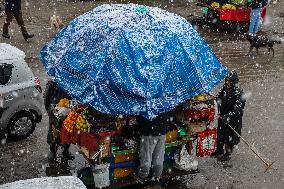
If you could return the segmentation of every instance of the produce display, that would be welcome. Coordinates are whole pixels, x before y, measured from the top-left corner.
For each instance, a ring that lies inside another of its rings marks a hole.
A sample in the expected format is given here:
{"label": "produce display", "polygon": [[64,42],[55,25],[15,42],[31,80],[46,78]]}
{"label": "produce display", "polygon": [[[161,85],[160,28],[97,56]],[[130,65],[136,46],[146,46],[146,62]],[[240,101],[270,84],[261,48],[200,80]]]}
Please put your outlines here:
{"label": "produce display", "polygon": [[64,98],[60,100],[58,104],[58,107],[64,107],[68,108],[70,103],[70,100],[69,100],[65,98]]}
{"label": "produce display", "polygon": [[226,10],[235,10],[239,8],[237,7],[241,7],[248,6],[251,1],[249,0],[231,0],[226,3],[225,4],[221,6],[219,2],[217,1],[219,0],[214,1],[216,2],[212,2],[210,6],[213,8],[219,9],[220,8]]}
{"label": "produce display", "polygon": [[[64,120],[60,132],[60,138],[61,144],[76,144],[80,147],[80,151],[92,166],[103,165],[109,165],[108,173],[97,167],[95,171],[110,175],[110,182],[116,182],[124,179],[133,177],[136,169],[139,164],[138,156],[139,146],[139,127],[135,116],[123,116],[117,117],[101,113],[90,107],[82,105],[76,102],[65,99],[61,99],[55,108],[58,118]],[[166,139],[166,147],[164,161],[164,168],[166,172],[170,172],[174,168],[189,171],[193,169],[197,169],[198,162],[194,159],[191,152],[192,148],[186,150],[186,144],[192,145],[191,141],[196,139],[201,142],[198,145],[198,153],[204,153],[198,156],[208,155],[214,151],[214,145],[209,146],[207,150],[204,141],[208,141],[203,131],[212,134],[212,130],[208,131],[208,125],[213,121],[215,113],[213,100],[212,96],[205,94],[200,94],[182,105],[174,111],[175,118],[177,123],[167,128]],[[198,136],[203,136],[199,140]],[[61,114],[57,112],[65,112]],[[215,137],[209,139],[217,139]],[[184,151],[181,153],[181,148]]]}
{"label": "produce display", "polygon": [[214,123],[217,118],[216,109],[217,111],[216,103],[213,97],[209,95],[205,94],[202,94],[195,97],[190,101],[188,110],[185,113],[186,117],[188,120],[188,132],[192,135],[196,135],[197,137],[197,147],[196,145],[197,150],[196,155],[200,157],[207,156],[214,152],[216,149],[217,132],[216,127],[217,125]]}
{"label": "produce display", "polygon": [[222,6],[222,9],[227,10],[236,10],[237,9],[235,5],[231,4],[226,4]]}
{"label": "produce display", "polygon": [[220,8],[220,4],[217,2],[213,2],[211,5],[212,8]]}
{"label": "produce display", "polygon": [[69,113],[66,119],[65,118],[63,125],[64,123],[64,128],[69,132],[73,132],[73,127],[75,126],[76,122],[77,119],[80,114],[74,111],[73,111]]}
{"label": "produce display", "polygon": [[90,132],[90,126],[88,122],[87,123],[87,118],[89,111],[88,113],[88,108],[85,108],[82,112],[77,118],[76,123],[76,127],[80,130],[84,132],[88,132],[86,131]]}

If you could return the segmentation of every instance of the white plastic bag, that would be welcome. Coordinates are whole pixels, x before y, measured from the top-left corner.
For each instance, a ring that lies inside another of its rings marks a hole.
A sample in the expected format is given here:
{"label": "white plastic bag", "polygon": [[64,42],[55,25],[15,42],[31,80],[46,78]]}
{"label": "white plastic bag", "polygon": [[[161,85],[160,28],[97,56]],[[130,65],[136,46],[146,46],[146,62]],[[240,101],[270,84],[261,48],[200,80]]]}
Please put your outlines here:
{"label": "white plastic bag", "polygon": [[198,161],[193,158],[193,156],[190,156],[185,147],[185,145],[183,145],[181,150],[180,153],[175,153],[174,158],[175,162],[174,164],[174,168],[181,170],[189,171],[194,170],[196,170],[198,167]]}

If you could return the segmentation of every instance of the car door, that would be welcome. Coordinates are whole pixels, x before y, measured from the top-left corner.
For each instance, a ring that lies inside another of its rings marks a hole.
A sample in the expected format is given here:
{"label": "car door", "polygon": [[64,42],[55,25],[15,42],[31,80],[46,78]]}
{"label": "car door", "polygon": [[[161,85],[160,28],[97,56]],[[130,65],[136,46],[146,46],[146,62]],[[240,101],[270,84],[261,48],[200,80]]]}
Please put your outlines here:
{"label": "car door", "polygon": [[9,84],[11,80],[14,66],[11,64],[5,63],[1,63],[0,66],[0,122],[2,127],[6,127],[7,126],[1,123],[6,121],[7,120],[2,120],[6,118],[2,116],[6,110],[10,107],[13,102],[14,97],[13,96],[12,90],[9,90]]}

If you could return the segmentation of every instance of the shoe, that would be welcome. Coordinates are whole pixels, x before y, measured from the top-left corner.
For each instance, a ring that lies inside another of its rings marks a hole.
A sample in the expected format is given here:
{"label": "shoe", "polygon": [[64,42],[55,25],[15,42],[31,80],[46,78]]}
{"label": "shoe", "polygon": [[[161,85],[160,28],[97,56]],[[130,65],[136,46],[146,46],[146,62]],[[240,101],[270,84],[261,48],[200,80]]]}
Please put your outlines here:
{"label": "shoe", "polygon": [[216,151],[210,155],[211,157],[216,158],[217,158],[223,155],[223,152],[219,151]]}
{"label": "shoe", "polygon": [[10,39],[10,35],[7,33],[3,33],[2,36],[3,37],[7,39]]}
{"label": "shoe", "polygon": [[221,156],[221,157],[217,160],[223,162],[225,161],[229,161],[231,159],[231,155],[229,154],[225,154]]}
{"label": "shoe", "polygon": [[34,34],[30,34],[26,32],[24,32],[23,35],[24,39],[26,40],[30,38],[33,38],[34,36]]}
{"label": "shoe", "polygon": [[147,182],[147,178],[143,178],[136,176],[135,179],[136,182],[140,184],[145,184]]}

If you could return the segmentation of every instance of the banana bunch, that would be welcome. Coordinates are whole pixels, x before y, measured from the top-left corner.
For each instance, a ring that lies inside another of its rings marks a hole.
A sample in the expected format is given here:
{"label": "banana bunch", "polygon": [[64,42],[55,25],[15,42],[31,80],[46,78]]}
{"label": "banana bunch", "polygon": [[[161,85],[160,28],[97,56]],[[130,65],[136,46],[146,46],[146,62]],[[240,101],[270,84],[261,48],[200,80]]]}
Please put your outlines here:
{"label": "banana bunch", "polygon": [[220,8],[220,4],[217,2],[213,2],[211,5],[212,8]]}
{"label": "banana bunch", "polygon": [[76,127],[80,130],[84,132],[88,132],[89,130],[89,126],[86,120],[87,119],[84,119],[82,115],[79,115],[76,121]]}
{"label": "banana bunch", "polygon": [[82,110],[82,112],[78,117],[76,121],[76,127],[80,130],[84,132],[89,132],[90,128],[90,126],[87,121],[87,119],[86,121],[89,111],[88,113],[88,108],[85,108],[83,112]]}
{"label": "banana bunch", "polygon": [[234,5],[230,4],[226,4],[222,6],[222,9],[227,10],[236,10],[236,7]]}
{"label": "banana bunch", "polygon": [[203,101],[207,100],[207,95],[205,94],[202,94],[198,95],[194,97],[193,96],[193,100],[199,101]]}

